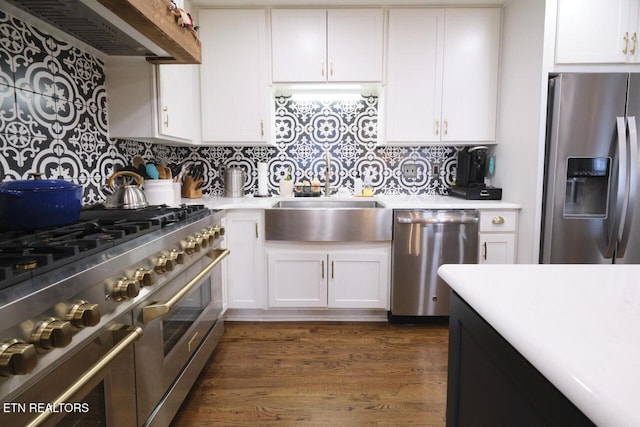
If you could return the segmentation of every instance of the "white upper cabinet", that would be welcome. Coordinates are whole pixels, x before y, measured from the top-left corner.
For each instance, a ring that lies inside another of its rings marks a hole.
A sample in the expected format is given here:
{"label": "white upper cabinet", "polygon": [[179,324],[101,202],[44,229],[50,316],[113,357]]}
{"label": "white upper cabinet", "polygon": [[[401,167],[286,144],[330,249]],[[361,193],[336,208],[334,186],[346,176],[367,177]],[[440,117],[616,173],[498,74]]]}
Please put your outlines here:
{"label": "white upper cabinet", "polygon": [[271,11],[272,65],[272,79],[274,83],[317,82],[382,82],[383,44],[383,9],[335,9],[328,10],[306,9],[275,9]]}
{"label": "white upper cabinet", "polygon": [[439,130],[441,117],[443,44],[441,40],[444,24],[444,9],[391,9],[389,13],[387,58],[387,81],[384,97],[386,142],[403,142],[407,143],[440,142]]}
{"label": "white upper cabinet", "polygon": [[377,82],[382,81],[383,60],[383,13],[381,9],[346,10],[339,9],[327,11],[327,25],[328,31],[327,36],[328,58],[328,80],[336,82]]}
{"label": "white upper cabinet", "polygon": [[131,139],[159,143],[190,143],[197,138],[193,130],[197,123],[193,99],[197,97],[198,65],[153,65],[139,57],[123,57],[111,56],[107,63],[107,81],[109,128],[109,138]]}
{"label": "white upper cabinet", "polygon": [[441,139],[447,142],[490,142],[495,141],[499,63],[499,54],[501,21],[499,9],[446,9],[445,14],[445,21]]}
{"label": "white upper cabinet", "polygon": [[272,35],[271,33],[273,81],[294,82],[326,82],[327,56],[326,33],[327,29],[326,20],[326,10],[316,10],[312,9],[298,10],[283,9],[285,10],[272,10],[271,15]]}
{"label": "white upper cabinet", "polygon": [[384,133],[384,142],[391,144],[408,145],[438,143],[474,143],[495,141],[500,35],[500,10],[496,8],[457,8],[453,9],[390,9],[389,14],[387,59],[387,82],[384,95],[385,114]]}
{"label": "white upper cabinet", "polygon": [[232,144],[236,145],[251,144],[262,144],[271,142],[271,96],[268,79],[268,48],[265,10],[244,10],[202,9],[199,14],[200,36],[202,41],[201,92],[202,118],[202,139],[204,143]]}
{"label": "white upper cabinet", "polygon": [[557,0],[558,5],[556,27],[556,63],[613,63],[640,62],[640,55],[638,41],[640,0]]}
{"label": "white upper cabinet", "polygon": [[157,69],[157,85],[160,114],[159,132],[166,136],[191,140],[195,136],[193,130],[194,124],[193,119],[195,111],[193,107],[194,99],[198,98],[193,96],[194,91],[190,90],[190,86],[194,79],[198,79],[197,72],[197,67],[190,65],[159,65]]}

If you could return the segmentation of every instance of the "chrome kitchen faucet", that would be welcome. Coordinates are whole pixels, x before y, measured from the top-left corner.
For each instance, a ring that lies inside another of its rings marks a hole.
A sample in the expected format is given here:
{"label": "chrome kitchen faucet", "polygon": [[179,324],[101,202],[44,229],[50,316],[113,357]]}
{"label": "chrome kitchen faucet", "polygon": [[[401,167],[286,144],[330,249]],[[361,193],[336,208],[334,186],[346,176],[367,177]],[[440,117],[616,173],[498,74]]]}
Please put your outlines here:
{"label": "chrome kitchen faucet", "polygon": [[327,149],[325,158],[326,162],[325,173],[325,185],[324,196],[328,198],[331,194],[330,187],[330,153]]}

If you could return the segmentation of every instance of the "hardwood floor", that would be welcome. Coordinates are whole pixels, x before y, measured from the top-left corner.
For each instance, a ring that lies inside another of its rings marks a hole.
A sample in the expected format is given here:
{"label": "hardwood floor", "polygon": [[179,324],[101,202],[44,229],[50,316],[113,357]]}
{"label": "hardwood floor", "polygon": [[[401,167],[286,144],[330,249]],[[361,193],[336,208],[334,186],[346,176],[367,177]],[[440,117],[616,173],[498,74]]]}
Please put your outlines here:
{"label": "hardwood floor", "polygon": [[447,325],[398,325],[383,323],[333,323],[265,322],[259,323],[227,322],[223,338],[173,422],[173,427],[255,425],[379,426],[441,426],[445,424],[448,331]]}

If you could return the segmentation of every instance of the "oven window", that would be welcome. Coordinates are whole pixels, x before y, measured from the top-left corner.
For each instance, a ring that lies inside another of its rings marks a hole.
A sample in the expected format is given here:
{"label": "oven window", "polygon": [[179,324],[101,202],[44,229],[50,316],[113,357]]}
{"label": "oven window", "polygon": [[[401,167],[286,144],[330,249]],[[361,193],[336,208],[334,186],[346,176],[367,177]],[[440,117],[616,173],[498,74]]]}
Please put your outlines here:
{"label": "oven window", "polygon": [[166,356],[191,326],[207,308],[211,302],[211,279],[207,278],[195,289],[191,293],[187,294],[165,319],[162,324],[163,329],[164,349],[164,355]]}
{"label": "oven window", "polygon": [[99,384],[84,397],[80,403],[82,404],[81,408],[87,408],[86,413],[82,410],[70,413],[63,418],[55,427],[99,427],[107,425],[106,420],[104,381]]}

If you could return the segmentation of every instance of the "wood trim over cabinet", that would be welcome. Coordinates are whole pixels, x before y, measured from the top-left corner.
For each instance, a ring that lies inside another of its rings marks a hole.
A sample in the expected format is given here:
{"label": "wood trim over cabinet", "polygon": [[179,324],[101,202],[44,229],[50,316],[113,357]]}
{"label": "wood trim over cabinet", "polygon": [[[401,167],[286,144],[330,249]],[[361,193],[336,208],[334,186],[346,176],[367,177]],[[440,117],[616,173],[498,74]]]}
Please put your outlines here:
{"label": "wood trim over cabinet", "polygon": [[172,57],[151,57],[146,59],[150,62],[156,64],[201,64],[201,43],[194,31],[177,25],[175,16],[168,8],[164,0],[97,0],[104,6],[166,51]]}

